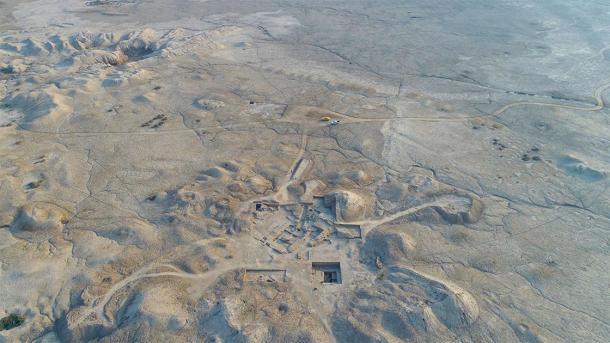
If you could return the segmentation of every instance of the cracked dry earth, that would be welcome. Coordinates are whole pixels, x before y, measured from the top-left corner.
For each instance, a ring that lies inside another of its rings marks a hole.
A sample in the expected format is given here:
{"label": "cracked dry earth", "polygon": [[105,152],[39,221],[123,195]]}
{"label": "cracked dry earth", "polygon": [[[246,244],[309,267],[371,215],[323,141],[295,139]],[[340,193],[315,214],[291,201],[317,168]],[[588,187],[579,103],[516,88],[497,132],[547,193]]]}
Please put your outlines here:
{"label": "cracked dry earth", "polygon": [[0,332],[0,342],[607,342],[610,336],[610,195],[609,191],[610,133],[606,96],[610,83],[610,7],[602,1],[423,1],[381,1],[30,0],[0,3],[0,318],[15,314],[25,319],[20,326]]}

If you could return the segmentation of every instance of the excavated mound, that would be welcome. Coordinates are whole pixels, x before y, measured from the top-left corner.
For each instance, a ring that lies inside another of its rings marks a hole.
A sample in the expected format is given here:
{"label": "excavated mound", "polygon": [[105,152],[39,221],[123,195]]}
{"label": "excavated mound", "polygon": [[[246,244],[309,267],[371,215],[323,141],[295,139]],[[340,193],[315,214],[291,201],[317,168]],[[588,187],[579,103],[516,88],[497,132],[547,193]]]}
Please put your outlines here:
{"label": "excavated mound", "polygon": [[[18,42],[8,42],[0,44],[0,49],[10,51],[29,58],[39,58],[44,57],[62,61],[63,66],[74,65],[76,60],[86,64],[99,63],[109,65],[116,65],[144,58],[160,50],[164,44],[160,40],[160,35],[155,30],[145,29],[141,31],[130,32],[125,34],[109,33],[97,33],[86,31],[74,33],[70,36],[53,35],[45,40],[29,39]],[[13,73],[23,71],[18,67],[9,69],[10,64],[2,68]]]}
{"label": "excavated mound", "polygon": [[416,241],[400,228],[380,228],[369,233],[365,238],[365,243],[363,248],[360,253],[362,261],[373,267],[376,265],[378,269],[382,265],[394,265],[415,252],[416,246]]}
{"label": "excavated mound", "polygon": [[436,203],[407,216],[395,220],[394,223],[414,221],[430,224],[433,223],[444,223],[454,225],[464,225],[478,222],[483,213],[484,206],[481,200],[475,195],[452,191],[431,194],[421,199],[415,199],[415,205],[430,203]]}
{"label": "excavated mound", "polygon": [[299,200],[306,203],[311,203],[316,195],[317,196],[327,187],[325,183],[319,180],[310,180],[302,182],[303,192]]}
{"label": "excavated mound", "polygon": [[450,224],[463,224],[476,223],[481,217],[483,210],[483,205],[481,201],[478,197],[473,195],[450,194],[443,197],[451,201],[451,204],[444,206],[433,206],[434,210],[447,222]]}
{"label": "excavated mound", "polygon": [[27,204],[18,209],[13,221],[10,226],[11,233],[16,237],[34,242],[44,241],[56,235],[61,232],[65,223],[67,223],[68,217],[66,212],[56,206],[45,203]]}
{"label": "excavated mound", "polygon": [[[77,50],[102,49],[107,49],[111,47],[119,41],[121,37],[113,33],[96,33],[85,31],[73,34],[69,39],[69,46],[70,46]],[[60,48],[68,48],[67,42],[63,42],[59,36],[55,36],[53,40],[55,42],[59,42],[54,45],[57,50]]]}
{"label": "excavated mound", "polygon": [[369,174],[364,171],[360,170],[351,170],[353,171],[337,172],[331,173],[326,177],[329,183],[334,186],[347,187],[361,187],[369,184],[372,182],[372,178]]}
{"label": "excavated mound", "polygon": [[125,55],[123,51],[119,50],[119,51],[112,52],[101,50],[93,50],[91,51],[87,51],[84,56],[84,60],[89,60],[95,63],[99,63],[114,66],[121,64],[127,63],[129,56]]}
{"label": "excavated mound", "polygon": [[62,94],[61,90],[54,85],[52,85],[43,90],[26,93],[18,94],[12,97],[6,98],[2,100],[12,110],[18,112],[17,117],[17,121],[22,128],[35,128],[47,129],[56,127],[65,117],[71,113],[73,109],[70,98]]}
{"label": "excavated mound", "polygon": [[[59,331],[61,337],[71,341],[86,341],[96,339],[106,342],[140,341],[167,342],[189,342],[193,341],[214,342],[331,342],[332,338],[322,322],[306,305],[302,300],[303,296],[294,291],[289,282],[261,282],[245,281],[242,269],[226,272],[216,280],[209,290],[198,296],[193,296],[189,290],[196,289],[188,279],[183,280],[161,279],[138,284],[115,305],[110,315],[116,319],[117,327],[105,327],[101,325],[91,325],[80,327],[62,326]],[[131,336],[134,332],[138,333],[137,337]]]}
{"label": "excavated mound", "polygon": [[456,332],[473,324],[479,317],[479,306],[472,296],[461,288],[435,279],[410,269],[396,266],[386,269],[382,278],[378,279],[372,287],[360,288],[347,301],[347,308],[339,307],[333,317],[332,330],[338,342],[416,341],[455,341],[458,337]]}
{"label": "excavated mound", "polygon": [[350,191],[343,190],[339,190],[328,193],[324,196],[324,205],[332,210],[335,216],[335,220],[339,222],[350,222],[364,219],[372,210],[372,201],[371,197]]}
{"label": "excavated mound", "polygon": [[144,221],[133,219],[126,219],[118,223],[112,223],[105,225],[97,226],[92,229],[98,236],[106,238],[123,246],[135,246],[141,248],[153,247],[159,244],[159,235],[152,225]]}
{"label": "excavated mound", "polygon": [[[422,273],[404,266],[405,259],[415,252],[416,246],[414,240],[398,228],[386,228],[373,231],[366,236],[365,245],[361,251],[360,260],[368,265],[372,270],[379,269],[377,278],[373,285],[361,285],[348,300],[345,306],[353,311],[339,307],[334,317],[333,332],[339,342],[400,340],[407,341],[423,341],[456,340],[457,331],[475,323],[479,315],[479,308],[475,299],[466,291],[450,283]],[[351,315],[345,316],[346,311]]]}
{"label": "excavated mound", "polygon": [[144,31],[129,34],[126,40],[122,40],[118,45],[118,49],[131,59],[134,58],[139,58],[152,53],[159,48],[159,34],[155,31],[151,29],[142,30]]}
{"label": "excavated mound", "polygon": [[237,214],[237,209],[226,199],[218,199],[211,197],[206,197],[204,201],[205,207],[203,215],[216,221],[219,226],[225,229],[227,233],[233,234],[249,230],[249,221],[245,218]]}
{"label": "excavated mound", "polygon": [[261,342],[327,342],[332,340],[320,319],[306,305],[301,299],[306,299],[292,288],[290,282],[244,281],[243,272],[239,271],[230,273],[220,278],[213,289],[214,296],[203,301],[203,311],[199,315],[200,331],[207,341],[233,342],[238,341]]}
{"label": "excavated mound", "polygon": [[270,181],[263,177],[258,175],[254,175],[254,176],[248,178],[246,182],[247,187],[253,192],[257,194],[263,194],[272,189],[272,184]]}

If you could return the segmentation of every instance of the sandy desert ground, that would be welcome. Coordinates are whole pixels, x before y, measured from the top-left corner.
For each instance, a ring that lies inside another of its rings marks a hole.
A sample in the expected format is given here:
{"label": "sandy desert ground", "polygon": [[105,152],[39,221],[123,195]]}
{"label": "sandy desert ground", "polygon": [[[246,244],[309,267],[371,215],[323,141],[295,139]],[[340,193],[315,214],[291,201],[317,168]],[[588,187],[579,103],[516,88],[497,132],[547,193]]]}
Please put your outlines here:
{"label": "sandy desert ground", "polygon": [[610,339],[610,182],[610,111],[606,105],[610,84],[610,2],[588,0],[326,1],[312,0],[23,0],[0,2],[0,318],[21,318],[20,326],[0,331],[0,342],[606,342]]}

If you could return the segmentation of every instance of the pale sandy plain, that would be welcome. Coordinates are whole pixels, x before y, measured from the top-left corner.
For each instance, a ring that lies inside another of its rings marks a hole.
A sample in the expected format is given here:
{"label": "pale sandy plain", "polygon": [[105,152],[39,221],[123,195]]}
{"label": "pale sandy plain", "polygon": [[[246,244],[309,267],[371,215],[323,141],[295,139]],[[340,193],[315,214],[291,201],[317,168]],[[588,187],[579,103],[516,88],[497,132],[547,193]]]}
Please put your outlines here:
{"label": "pale sandy plain", "polygon": [[610,337],[610,196],[607,173],[610,168],[610,119],[605,99],[610,82],[610,6],[603,1],[474,1],[354,1],[22,0],[0,2],[0,318],[14,313],[26,319],[21,326],[0,332],[0,342],[606,342]]}

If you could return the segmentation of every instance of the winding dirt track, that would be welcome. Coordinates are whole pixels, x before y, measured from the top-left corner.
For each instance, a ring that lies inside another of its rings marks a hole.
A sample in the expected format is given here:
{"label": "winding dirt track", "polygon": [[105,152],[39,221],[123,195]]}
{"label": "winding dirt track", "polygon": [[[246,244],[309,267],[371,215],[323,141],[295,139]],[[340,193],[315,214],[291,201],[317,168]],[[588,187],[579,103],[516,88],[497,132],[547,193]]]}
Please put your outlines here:
{"label": "winding dirt track", "polygon": [[[343,113],[333,112],[333,116],[342,118],[348,123],[375,122],[398,121],[403,120],[433,122],[457,122],[471,119],[498,116],[510,109],[515,107],[526,106],[531,106],[550,107],[592,112],[599,111],[605,107],[605,103],[602,96],[605,91],[610,88],[610,82],[599,87],[594,91],[593,95],[596,105],[589,107],[583,107],[568,105],[539,102],[530,102],[526,101],[510,103],[501,107],[489,115],[453,117],[420,117],[416,116],[406,117],[376,118],[370,118],[356,117]],[[218,128],[222,129],[240,127],[250,127],[253,121],[243,122],[238,121],[224,124],[205,127],[168,129],[151,131],[140,130],[132,131],[107,131],[75,132],[59,132],[32,130],[17,124],[20,130],[35,134],[59,136],[86,136],[113,135],[159,135],[181,133]]]}
{"label": "winding dirt track", "polygon": [[294,159],[292,164],[290,168],[284,177],[278,190],[273,196],[274,199],[280,202],[282,199],[287,198],[287,189],[293,179],[293,175],[297,167],[303,158],[305,153],[308,140],[308,136],[306,131],[304,130],[301,136],[301,140],[298,153]]}
{"label": "winding dirt track", "polygon": [[569,109],[581,111],[598,111],[604,108],[605,104],[602,95],[604,91],[610,88],[610,82],[597,88],[594,93],[593,96],[596,102],[596,105],[592,107],[581,107],[569,105],[556,104],[536,102],[517,102],[508,104],[500,108],[493,113],[492,116],[498,116],[510,109],[514,107],[523,106],[536,106],[551,107]]}
{"label": "winding dirt track", "polygon": [[[105,325],[112,325],[112,320],[106,316],[105,310],[106,306],[116,292],[128,285],[142,279],[166,276],[193,279],[205,279],[206,285],[214,281],[220,275],[236,268],[235,266],[227,266],[215,269],[208,272],[194,274],[185,272],[170,264],[154,264],[145,267],[133,273],[115,284],[106,292],[102,298],[98,299],[92,307],[80,315],[78,319],[71,323],[71,326],[76,327],[86,320],[91,314],[95,313],[97,318],[102,320]],[[146,273],[154,268],[168,268],[174,270],[164,272]]]}
{"label": "winding dirt track", "polygon": [[362,237],[368,232],[379,226],[397,219],[417,212],[428,207],[441,206],[450,204],[450,202],[446,200],[441,199],[409,208],[376,220],[368,220],[351,222],[339,223],[336,224],[359,225],[363,228]]}

